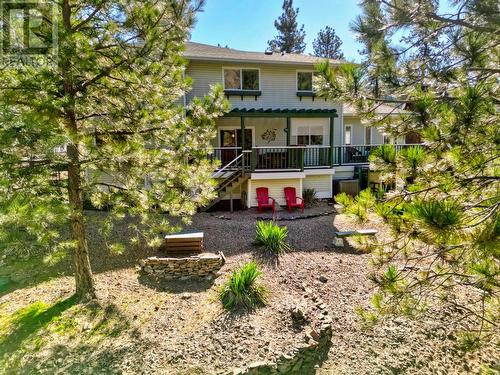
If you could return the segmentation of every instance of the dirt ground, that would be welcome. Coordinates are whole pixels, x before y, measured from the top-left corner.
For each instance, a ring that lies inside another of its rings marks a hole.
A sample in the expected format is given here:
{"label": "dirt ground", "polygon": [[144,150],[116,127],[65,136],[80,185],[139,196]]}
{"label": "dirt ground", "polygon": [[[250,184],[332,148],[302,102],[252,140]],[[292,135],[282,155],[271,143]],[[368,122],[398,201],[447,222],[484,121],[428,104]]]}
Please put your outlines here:
{"label": "dirt ground", "polygon": [[[222,251],[228,260],[217,279],[170,282],[158,282],[140,276],[137,271],[137,261],[145,256],[158,255],[157,251],[143,248],[129,248],[123,255],[112,255],[101,247],[102,241],[99,232],[99,221],[106,213],[88,213],[98,220],[91,226],[90,243],[99,301],[85,306],[76,305],[69,300],[74,286],[67,263],[41,273],[44,277],[36,278],[29,273],[42,270],[36,266],[29,271],[16,270],[10,274],[17,283],[16,288],[0,296],[0,373],[119,374],[219,374],[258,361],[270,360],[288,352],[293,345],[303,340],[305,334],[291,325],[290,309],[304,304],[308,291],[318,294],[328,306],[333,322],[334,337],[328,359],[318,367],[317,374],[461,374],[480,373],[482,365],[498,368],[498,340],[471,352],[459,352],[453,331],[460,328],[460,323],[450,324],[450,311],[433,308],[422,320],[414,321],[399,317],[387,319],[371,329],[362,328],[355,307],[368,305],[373,289],[368,279],[370,255],[360,252],[349,246],[338,248],[332,247],[333,231],[366,227],[343,215],[332,213],[333,207],[321,204],[303,214],[278,212],[278,224],[288,226],[291,251],[282,256],[278,266],[253,244],[256,219],[270,214],[260,214],[254,210],[231,213],[203,213],[196,215],[187,230],[205,232],[205,250],[211,252]],[[223,311],[217,297],[217,290],[235,268],[251,259],[257,260],[263,273],[262,281],[271,291],[269,304],[249,314],[229,314]],[[116,237],[127,234],[125,224],[114,229]],[[368,226],[379,229],[381,240],[385,231],[381,223],[375,222]]]}

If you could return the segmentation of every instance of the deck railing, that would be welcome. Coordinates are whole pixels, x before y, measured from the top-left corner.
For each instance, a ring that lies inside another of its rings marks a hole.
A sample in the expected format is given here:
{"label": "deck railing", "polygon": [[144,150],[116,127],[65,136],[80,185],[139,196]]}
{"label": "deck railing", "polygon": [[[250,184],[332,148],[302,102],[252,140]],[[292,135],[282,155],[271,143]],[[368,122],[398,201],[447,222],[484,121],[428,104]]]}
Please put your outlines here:
{"label": "deck railing", "polygon": [[[367,164],[371,150],[381,145],[343,145],[341,146],[334,146],[333,149],[329,146],[288,146],[266,147],[254,147],[250,150],[246,151],[249,155],[244,160],[244,169],[255,171],[262,170],[294,170],[303,171],[304,169],[323,168],[327,168],[336,165],[344,165]],[[212,153],[208,155],[211,160],[219,160],[221,163],[220,169],[225,167],[242,154],[242,149],[238,147],[229,147],[225,148],[214,148]],[[418,144],[398,144],[393,146],[399,151],[405,148],[413,146],[418,146]]]}

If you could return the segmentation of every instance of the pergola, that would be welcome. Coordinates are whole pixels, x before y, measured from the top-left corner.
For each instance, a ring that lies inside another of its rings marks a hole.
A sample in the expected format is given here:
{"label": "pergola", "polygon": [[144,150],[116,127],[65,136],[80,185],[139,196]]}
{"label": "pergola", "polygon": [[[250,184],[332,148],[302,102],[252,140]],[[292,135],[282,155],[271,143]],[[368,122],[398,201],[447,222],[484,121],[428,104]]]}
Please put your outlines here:
{"label": "pergola", "polygon": [[[291,134],[291,118],[303,117],[328,117],[330,120],[330,152],[331,160],[333,160],[334,146],[334,119],[338,118],[337,109],[266,109],[262,108],[258,109],[253,108],[249,109],[243,108],[235,108],[225,115],[225,117],[240,117],[240,124],[242,133],[244,132],[245,126],[245,118],[252,117],[279,118],[286,118],[286,126],[287,142],[286,146],[290,146]],[[242,137],[242,150],[245,146],[245,143],[244,137]]]}

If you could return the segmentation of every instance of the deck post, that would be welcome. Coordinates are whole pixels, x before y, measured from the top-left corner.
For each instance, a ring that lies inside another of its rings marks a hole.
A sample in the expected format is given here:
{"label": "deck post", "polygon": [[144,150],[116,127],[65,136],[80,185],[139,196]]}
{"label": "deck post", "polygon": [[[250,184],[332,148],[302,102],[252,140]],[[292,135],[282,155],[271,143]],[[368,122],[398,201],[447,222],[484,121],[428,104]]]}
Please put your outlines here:
{"label": "deck post", "polygon": [[255,171],[257,164],[257,149],[253,148],[252,150],[251,157],[250,169],[252,172]]}
{"label": "deck post", "polygon": [[[291,118],[292,117],[288,116],[286,118],[286,146],[289,147],[291,142]],[[287,165],[289,168],[292,164],[292,154],[290,149],[288,149],[286,150],[287,158]]]}
{"label": "deck post", "polygon": [[330,167],[333,167],[334,165],[334,118],[332,115],[330,118],[330,150],[329,155],[330,163]]}
{"label": "deck post", "polygon": [[288,115],[286,118],[286,146],[290,146],[291,140],[291,119]]}
{"label": "deck post", "polygon": [[245,119],[242,115],[240,118],[241,136],[241,150],[244,151],[245,149]]}
{"label": "deck post", "polygon": [[300,157],[299,161],[299,165],[300,171],[302,171],[303,172],[305,168],[305,148],[301,146],[299,156]]}

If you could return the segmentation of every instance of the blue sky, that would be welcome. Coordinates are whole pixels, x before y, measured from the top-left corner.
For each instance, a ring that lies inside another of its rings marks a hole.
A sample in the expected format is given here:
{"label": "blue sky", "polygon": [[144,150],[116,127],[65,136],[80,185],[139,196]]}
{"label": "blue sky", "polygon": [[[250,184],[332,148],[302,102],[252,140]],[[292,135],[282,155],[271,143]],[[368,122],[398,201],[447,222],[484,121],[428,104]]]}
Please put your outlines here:
{"label": "blue sky", "polygon": [[[206,0],[206,4],[202,13],[198,14],[198,20],[192,33],[191,41],[215,45],[219,44],[223,46],[227,45],[231,48],[254,51],[265,51],[268,41],[276,35],[274,20],[278,18],[282,12],[282,0]],[[342,50],[347,59],[359,61],[358,50],[363,47],[356,42],[354,34],[350,31],[349,24],[361,12],[356,0],[294,0],[294,7],[299,8],[298,25],[304,24],[306,33],[307,53],[313,53],[312,41],[316,38],[318,31],[328,25],[333,27],[343,42]]]}

